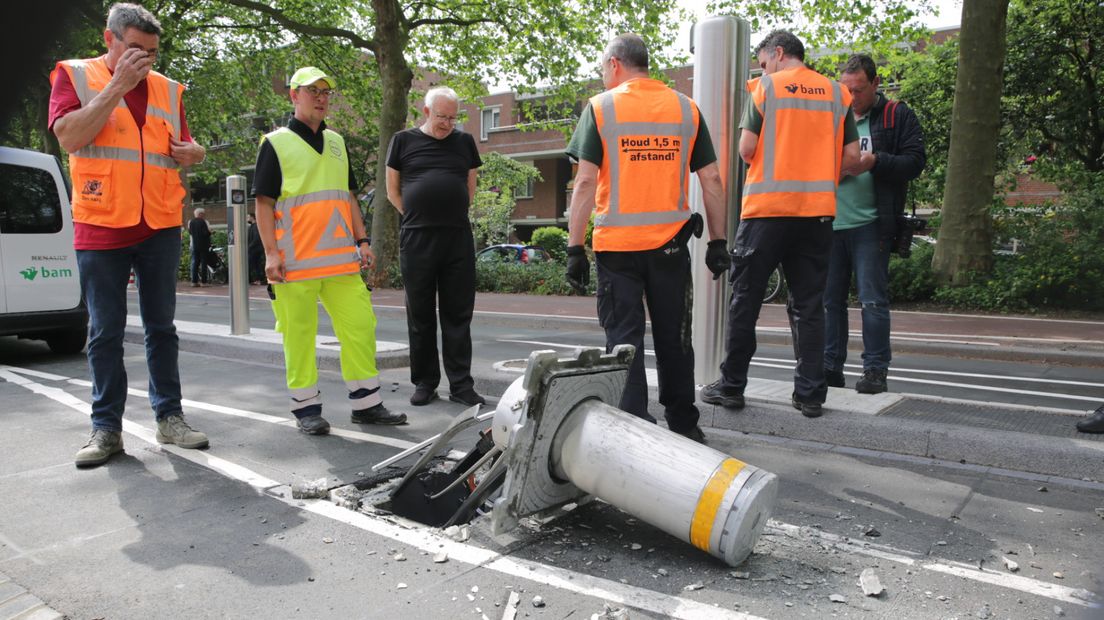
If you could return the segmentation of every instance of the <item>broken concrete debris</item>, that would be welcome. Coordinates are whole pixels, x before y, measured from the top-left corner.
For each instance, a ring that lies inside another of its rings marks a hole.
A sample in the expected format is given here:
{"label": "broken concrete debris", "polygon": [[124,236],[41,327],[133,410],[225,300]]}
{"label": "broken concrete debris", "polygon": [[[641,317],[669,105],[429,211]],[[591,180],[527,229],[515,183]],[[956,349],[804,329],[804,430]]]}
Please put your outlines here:
{"label": "broken concrete debris", "polygon": [[590,620],[629,620],[629,615],[626,609],[618,607],[614,607],[608,602],[604,604],[603,612],[593,614],[590,616]]}
{"label": "broken concrete debris", "polygon": [[448,556],[447,552],[441,551],[434,556],[433,561],[435,563],[444,563],[448,561]]}
{"label": "broken concrete debris", "polygon": [[1016,572],[1020,569],[1018,563],[1005,556],[1002,556],[1002,560],[1006,568],[1010,572]]}
{"label": "broken concrete debris", "polygon": [[313,499],[326,498],[329,493],[327,478],[323,477],[312,481],[303,481],[292,484],[292,499]]}
{"label": "broken concrete debris", "polygon": [[517,610],[520,600],[520,594],[517,592],[511,591],[508,598],[501,620],[515,620],[517,614]]}
{"label": "broken concrete debris", "polygon": [[884,592],[884,586],[882,585],[878,576],[872,568],[867,568],[862,571],[860,575],[860,585],[865,595],[869,597],[876,597],[880,595]]}
{"label": "broken concrete debris", "polygon": [[837,594],[832,594],[828,596],[831,603],[847,603],[847,599],[843,595]]}
{"label": "broken concrete debris", "polygon": [[543,598],[539,595],[535,595],[531,602],[532,606],[536,608],[541,608],[545,607],[545,602]]}
{"label": "broken concrete debris", "polygon": [[701,582],[696,582],[683,587],[684,591],[694,591],[699,590],[704,588],[704,584]]}

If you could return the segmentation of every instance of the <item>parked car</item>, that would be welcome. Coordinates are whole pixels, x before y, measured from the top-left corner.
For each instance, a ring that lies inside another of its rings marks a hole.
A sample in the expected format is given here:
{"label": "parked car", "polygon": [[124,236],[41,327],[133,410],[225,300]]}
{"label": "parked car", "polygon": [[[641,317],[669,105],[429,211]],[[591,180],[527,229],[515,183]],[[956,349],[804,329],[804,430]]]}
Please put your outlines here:
{"label": "parked car", "polygon": [[543,262],[552,260],[548,252],[540,246],[516,244],[501,244],[488,247],[476,253],[476,261],[518,263],[526,264]]}
{"label": "parked car", "polygon": [[75,255],[68,182],[56,157],[33,151],[0,147],[0,336],[15,335],[21,338],[43,339],[55,353],[76,353],[83,349],[87,338],[88,314],[83,301]]}

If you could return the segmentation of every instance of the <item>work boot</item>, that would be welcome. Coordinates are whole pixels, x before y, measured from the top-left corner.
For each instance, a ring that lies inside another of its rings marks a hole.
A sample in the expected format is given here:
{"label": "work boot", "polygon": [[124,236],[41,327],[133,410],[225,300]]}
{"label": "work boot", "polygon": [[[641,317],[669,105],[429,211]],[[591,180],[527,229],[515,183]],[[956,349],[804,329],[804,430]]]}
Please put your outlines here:
{"label": "work boot", "polygon": [[124,450],[121,433],[117,431],[108,431],[95,428],[91,433],[89,440],[75,455],[75,464],[78,468],[98,466],[106,462],[111,456]]}
{"label": "work boot", "polygon": [[1094,413],[1083,420],[1079,421],[1076,425],[1078,431],[1086,433],[1104,433],[1104,404],[1096,409]]}
{"label": "work boot", "polygon": [[887,370],[883,369],[872,369],[865,369],[863,374],[856,384],[855,388],[858,393],[869,394],[875,394],[887,391]]}
{"label": "work boot", "polygon": [[204,433],[193,430],[185,421],[182,414],[174,414],[165,417],[157,422],[156,440],[162,444],[175,444],[182,448],[203,448],[209,445],[208,438]]}
{"label": "work boot", "polygon": [[389,411],[382,403],[376,405],[367,409],[353,411],[351,417],[351,422],[357,424],[366,424],[397,425],[405,423],[407,419],[406,414],[393,412]]}
{"label": "work boot", "polygon": [[469,407],[486,404],[486,400],[471,388],[467,388],[456,392],[450,393],[449,399],[450,401],[460,403]]}
{"label": "work boot", "polygon": [[810,418],[815,418],[820,417],[823,413],[822,405],[818,403],[805,403],[799,400],[795,392],[791,397],[791,403],[793,407],[801,412],[803,416]]}
{"label": "work boot", "polygon": [[834,387],[841,388],[846,387],[846,382],[845,377],[842,371],[832,370],[825,370],[825,380],[828,387]]}
{"label": "work boot", "polygon": [[329,433],[330,429],[330,424],[320,415],[309,415],[297,418],[297,427],[301,432],[312,435],[324,435]]}
{"label": "work boot", "polygon": [[424,385],[418,385],[410,399],[411,405],[418,406],[424,406],[437,399],[438,398],[438,394],[435,389]]}
{"label": "work boot", "polygon": [[731,409],[741,409],[745,407],[745,402],[743,394],[732,388],[726,388],[723,384],[723,378],[718,380],[700,389],[700,399],[704,402],[711,404],[718,405]]}
{"label": "work boot", "polygon": [[697,425],[685,431],[681,431],[673,430],[673,432],[706,446],[707,442],[703,432]]}

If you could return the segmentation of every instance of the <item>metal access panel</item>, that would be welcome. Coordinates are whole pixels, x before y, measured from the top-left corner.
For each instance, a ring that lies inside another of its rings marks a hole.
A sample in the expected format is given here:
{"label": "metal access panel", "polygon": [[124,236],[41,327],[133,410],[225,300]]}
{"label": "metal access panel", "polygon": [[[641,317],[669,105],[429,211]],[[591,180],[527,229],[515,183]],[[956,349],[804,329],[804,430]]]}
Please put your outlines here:
{"label": "metal access panel", "polygon": [[576,357],[560,359],[554,351],[535,351],[530,356],[525,374],[502,395],[494,422],[496,444],[503,440],[510,446],[502,457],[506,461],[507,471],[502,497],[496,501],[492,514],[492,531],[496,536],[517,528],[519,519],[579,500],[587,495],[571,483],[555,478],[550,459],[553,439],[561,424],[579,403],[591,399],[613,404],[620,403],[634,351],[632,345],[619,345],[608,355],[600,349],[582,349]]}

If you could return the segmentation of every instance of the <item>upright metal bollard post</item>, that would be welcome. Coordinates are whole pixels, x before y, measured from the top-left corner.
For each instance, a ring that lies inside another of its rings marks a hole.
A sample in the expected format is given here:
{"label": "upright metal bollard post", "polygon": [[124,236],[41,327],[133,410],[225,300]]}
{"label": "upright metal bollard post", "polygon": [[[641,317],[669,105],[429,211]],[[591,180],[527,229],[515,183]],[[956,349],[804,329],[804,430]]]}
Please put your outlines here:
{"label": "upright metal bollard post", "polygon": [[246,196],[246,177],[241,175],[231,175],[226,178],[227,198],[228,275],[230,292],[231,334],[241,335],[250,333],[249,316],[249,301],[248,234]]}
{"label": "upright metal bollard post", "polygon": [[[708,17],[695,24],[691,33],[694,58],[694,82],[693,97],[711,134],[725,188],[727,211],[726,237],[731,245],[737,227],[743,176],[743,165],[738,155],[739,122],[746,96],[746,83],[749,73],[750,28],[746,21],[730,16]],[[693,268],[693,343],[695,354],[695,382],[701,385],[712,383],[719,375],[719,366],[723,358],[727,305],[731,290],[725,275],[716,282],[704,263],[708,233],[693,241],[690,248]],[[700,184],[695,176],[691,179],[690,201],[694,211],[703,212],[704,206]]]}

